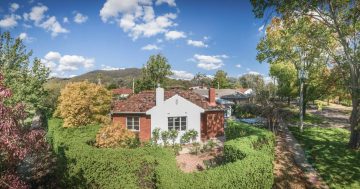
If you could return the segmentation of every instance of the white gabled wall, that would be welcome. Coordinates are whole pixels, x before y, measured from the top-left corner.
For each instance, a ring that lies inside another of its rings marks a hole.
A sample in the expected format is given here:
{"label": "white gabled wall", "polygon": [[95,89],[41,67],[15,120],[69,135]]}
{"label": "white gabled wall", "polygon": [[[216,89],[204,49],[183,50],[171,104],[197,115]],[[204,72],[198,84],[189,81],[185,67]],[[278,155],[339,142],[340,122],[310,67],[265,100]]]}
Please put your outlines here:
{"label": "white gabled wall", "polygon": [[[198,135],[197,139],[199,143],[201,136],[200,130],[201,124],[201,115],[204,111],[204,109],[198,106],[178,95],[174,95],[174,96],[166,100],[161,104],[157,105],[151,109],[146,112],[147,115],[151,115],[151,132],[156,128],[160,128],[162,132],[168,130],[168,117],[187,116],[187,130],[193,129],[197,131]],[[177,141],[178,144],[180,142],[180,138],[186,131],[179,131],[179,135]]]}

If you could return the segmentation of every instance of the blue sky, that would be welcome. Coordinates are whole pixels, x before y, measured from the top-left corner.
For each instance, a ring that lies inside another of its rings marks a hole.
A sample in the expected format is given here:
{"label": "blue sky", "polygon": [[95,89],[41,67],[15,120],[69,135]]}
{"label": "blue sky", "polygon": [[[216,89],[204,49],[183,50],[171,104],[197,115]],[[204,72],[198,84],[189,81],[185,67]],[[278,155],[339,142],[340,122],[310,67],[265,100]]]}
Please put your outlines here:
{"label": "blue sky", "polygon": [[67,77],[81,74],[96,69],[114,69],[136,67],[142,67],[150,55],[160,53],[166,56],[174,71],[176,78],[188,79],[198,72],[212,75],[219,69],[225,70],[230,76],[237,76],[250,72],[257,72],[266,76],[268,72],[268,65],[257,63],[256,58],[256,45],[264,34],[263,27],[264,21],[254,18],[250,2],[235,0],[198,0],[194,1],[186,0],[108,0],[104,1],[72,0],[51,1],[39,0],[1,0],[0,5],[0,31],[10,31],[13,36],[22,38],[28,48],[33,49],[34,57],[41,58],[43,63],[52,69],[52,76]]}

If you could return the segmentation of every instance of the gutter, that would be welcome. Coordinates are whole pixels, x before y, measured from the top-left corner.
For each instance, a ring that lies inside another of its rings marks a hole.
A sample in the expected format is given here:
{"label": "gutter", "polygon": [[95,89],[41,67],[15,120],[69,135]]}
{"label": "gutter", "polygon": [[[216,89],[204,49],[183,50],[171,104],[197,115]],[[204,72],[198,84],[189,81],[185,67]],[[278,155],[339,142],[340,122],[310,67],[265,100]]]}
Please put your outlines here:
{"label": "gutter", "polygon": [[110,112],[111,115],[116,114],[146,114],[146,112]]}

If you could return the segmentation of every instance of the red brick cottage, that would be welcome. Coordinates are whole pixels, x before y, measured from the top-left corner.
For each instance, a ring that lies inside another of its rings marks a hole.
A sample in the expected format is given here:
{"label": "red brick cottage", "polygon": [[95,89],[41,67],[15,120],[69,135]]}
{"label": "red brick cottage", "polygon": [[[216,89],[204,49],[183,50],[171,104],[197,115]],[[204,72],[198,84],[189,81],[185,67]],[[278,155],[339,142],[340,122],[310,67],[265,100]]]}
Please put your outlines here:
{"label": "red brick cottage", "polygon": [[161,88],[158,88],[154,91],[144,91],[137,94],[132,94],[126,99],[120,100],[116,100],[113,104],[111,115],[113,123],[121,125],[133,131],[138,133],[141,141],[145,141],[150,140],[151,136],[152,130],[156,128],[160,128],[160,130],[166,130],[175,129],[180,132],[178,142],[181,135],[188,130],[193,129],[199,132],[202,137],[198,137],[198,141],[224,135],[224,108],[215,102],[215,89],[209,89],[209,98],[204,97],[191,91],[188,91],[176,89],[165,91]]}

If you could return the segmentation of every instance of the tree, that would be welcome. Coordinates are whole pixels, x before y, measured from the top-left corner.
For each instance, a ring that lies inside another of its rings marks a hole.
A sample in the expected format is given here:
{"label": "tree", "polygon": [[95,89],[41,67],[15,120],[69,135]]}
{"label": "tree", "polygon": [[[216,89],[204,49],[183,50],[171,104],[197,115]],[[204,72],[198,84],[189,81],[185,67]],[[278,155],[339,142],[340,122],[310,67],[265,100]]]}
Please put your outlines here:
{"label": "tree", "polygon": [[0,185],[6,188],[29,188],[32,184],[32,187],[36,188],[46,182],[45,177],[52,173],[54,166],[54,158],[50,150],[50,146],[46,142],[45,137],[46,133],[44,129],[40,128],[36,128],[24,127],[23,122],[27,117],[25,110],[26,108],[24,104],[20,103],[13,105],[6,105],[5,101],[10,98],[11,98],[12,94],[11,90],[5,87],[2,82],[4,80],[2,75],[0,75],[0,134],[1,132],[0,141]]}
{"label": "tree", "polygon": [[262,88],[265,84],[263,76],[262,76],[259,74],[253,74],[249,73],[251,74],[246,74],[239,77],[239,80],[241,87],[246,88],[250,88],[254,90],[256,93],[257,89]]}
{"label": "tree", "polygon": [[142,69],[142,78],[139,80],[137,80],[135,85],[136,87],[135,91],[138,92],[144,90],[148,90],[153,89],[155,88],[157,84],[164,84],[164,82],[167,77],[172,75],[171,68],[170,64],[168,64],[168,59],[160,54],[156,54],[158,55],[153,55],[149,57],[149,59],[146,64]]}
{"label": "tree", "polygon": [[270,65],[270,74],[271,76],[276,78],[277,84],[277,95],[282,98],[287,98],[288,104],[289,106],[290,104],[291,98],[297,97],[298,93],[298,88],[297,73],[295,68],[294,65],[289,62],[284,62],[286,63],[275,63]]}
{"label": "tree", "polygon": [[228,78],[227,79],[227,74],[226,72],[222,70],[218,70],[216,73],[212,82],[212,86],[215,88],[219,88],[222,89],[226,88],[230,88],[230,84]]}
{"label": "tree", "polygon": [[360,38],[358,34],[360,27],[360,18],[359,14],[360,10],[360,2],[355,0],[343,1],[321,0],[313,0],[285,1],[269,0],[265,1],[261,0],[252,0],[254,14],[259,18],[264,16],[264,12],[269,9],[276,10],[277,13],[284,18],[291,16],[299,17],[303,16],[307,16],[321,24],[327,30],[324,32],[329,32],[332,43],[324,43],[321,39],[311,38],[315,43],[318,42],[317,48],[325,51],[332,59],[335,64],[347,66],[340,66],[350,73],[348,88],[351,94],[352,102],[352,112],[350,118],[351,127],[350,128],[351,133],[349,143],[349,147],[356,149],[360,148],[360,94],[360,67],[359,60],[360,48],[359,44]]}
{"label": "tree", "polygon": [[72,127],[86,125],[92,123],[109,123],[109,116],[111,100],[111,92],[102,86],[86,81],[82,82],[76,82],[67,84],[63,90],[62,88],[61,94],[58,101],[58,106],[55,115],[60,117],[64,119],[64,127]]}
{"label": "tree", "polygon": [[46,105],[45,99],[47,95],[47,91],[43,88],[49,75],[49,70],[41,63],[39,59],[34,59],[32,66],[30,66],[30,56],[32,55],[32,51],[27,52],[26,48],[19,38],[15,39],[11,38],[9,31],[0,35],[0,71],[4,77],[4,85],[12,90],[12,96],[5,101],[6,104],[14,105],[20,102],[25,103],[26,111],[29,115],[28,123],[30,123],[31,119],[36,115],[43,118],[48,108]]}
{"label": "tree", "polygon": [[205,75],[207,74],[202,73],[198,72],[200,73],[197,73],[191,81],[192,84],[198,86],[202,86],[207,87],[211,85],[212,81],[213,80]]}

